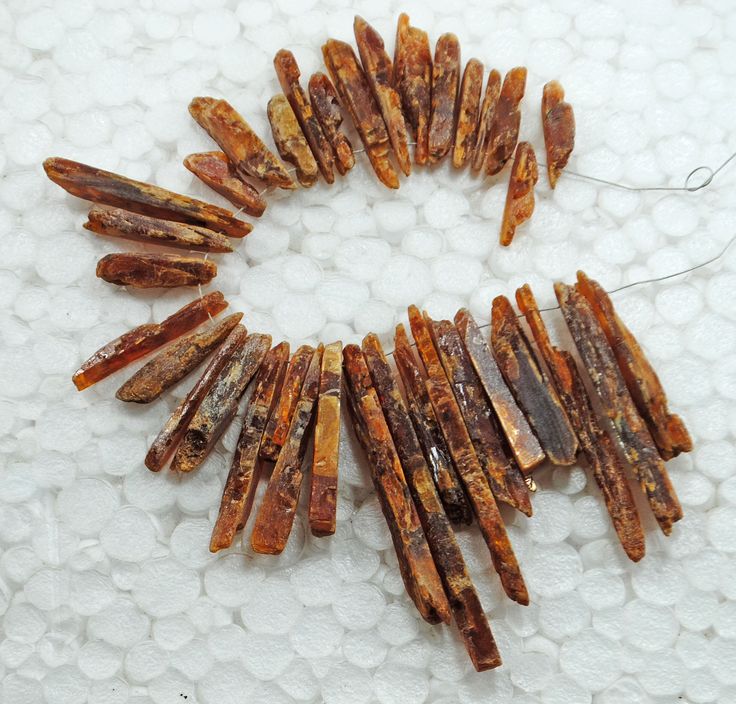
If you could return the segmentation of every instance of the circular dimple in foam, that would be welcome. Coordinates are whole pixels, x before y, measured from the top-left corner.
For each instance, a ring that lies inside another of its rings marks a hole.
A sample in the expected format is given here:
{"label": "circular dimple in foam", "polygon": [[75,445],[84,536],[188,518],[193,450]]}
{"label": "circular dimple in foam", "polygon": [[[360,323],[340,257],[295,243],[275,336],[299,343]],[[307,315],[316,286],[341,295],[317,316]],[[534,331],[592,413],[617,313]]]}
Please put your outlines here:
{"label": "circular dimple in foam", "polygon": [[376,625],[385,608],[385,599],[381,591],[371,584],[344,584],[333,602],[333,610],[338,621],[348,630],[367,630]]}
{"label": "circular dimple in foam", "polygon": [[120,560],[134,562],[145,560],[150,554],[156,544],[155,529],[148,516],[144,511],[134,507],[125,507],[115,512],[100,533],[100,541],[103,548],[110,558]]}
{"label": "circular dimple in foam", "polygon": [[322,682],[322,694],[325,704],[347,704],[351,703],[366,704],[370,701],[373,691],[373,683],[369,674],[360,667],[347,663],[338,663],[330,669]]}
{"label": "circular dimple in foam", "polygon": [[304,657],[327,657],[333,654],[340,643],[344,630],[342,626],[331,609],[327,608],[322,608],[305,612],[297,623],[290,631],[289,639],[294,650]]}
{"label": "circular dimple in foam", "polygon": [[244,624],[248,629],[258,633],[268,633],[277,634],[289,632],[299,617],[302,607],[294,592],[293,588],[287,581],[273,579],[260,582],[255,588],[249,601],[241,610],[241,616]]}
{"label": "circular dimple in foam", "polygon": [[578,635],[562,644],[560,655],[560,663],[562,670],[581,686],[593,692],[598,692],[613,684],[620,674],[621,670],[621,649],[617,643],[599,635],[592,630],[585,630]]}
{"label": "circular dimple in foam", "polygon": [[574,589],[580,579],[582,572],[582,567],[579,555],[572,547],[563,543],[546,546],[535,547],[533,552],[525,567],[526,580],[531,589],[539,595],[546,597],[556,597]]}
{"label": "circular dimple in foam", "polygon": [[326,606],[330,604],[339,590],[341,581],[330,559],[328,557],[304,561],[297,565],[290,579],[298,599],[307,606]]}
{"label": "circular dimple in foam", "polygon": [[204,577],[204,588],[208,596],[224,606],[233,607],[239,607],[250,599],[258,583],[264,579],[264,573],[262,569],[257,567],[245,567],[239,555],[224,555],[207,566]]}
{"label": "circular dimple in foam", "polygon": [[535,542],[545,544],[557,543],[566,539],[571,532],[574,515],[573,504],[567,496],[554,492],[540,492],[533,497],[533,514],[527,525],[530,536]]}
{"label": "circular dimple in foam", "polygon": [[174,560],[169,558],[149,561],[144,564],[138,577],[134,583],[132,593],[137,604],[146,612],[155,617],[169,616],[181,612],[193,604],[200,592],[200,581],[197,573]]}

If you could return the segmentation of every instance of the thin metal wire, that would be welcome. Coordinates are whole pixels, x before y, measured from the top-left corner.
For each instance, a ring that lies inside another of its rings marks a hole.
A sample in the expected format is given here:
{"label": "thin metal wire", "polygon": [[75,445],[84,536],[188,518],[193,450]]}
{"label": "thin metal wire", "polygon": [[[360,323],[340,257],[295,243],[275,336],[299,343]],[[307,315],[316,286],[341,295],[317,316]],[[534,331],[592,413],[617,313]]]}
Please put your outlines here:
{"label": "thin metal wire", "polygon": [[[695,167],[685,178],[683,186],[633,186],[581,173],[568,169],[563,170],[561,175],[581,179],[632,192],[696,192],[710,185],[717,174],[723,170],[728,164],[736,158],[736,151],[723,161],[715,170],[711,167],[706,165]],[[708,174],[702,182],[693,186],[689,184],[692,178],[701,170]],[[546,167],[541,161],[540,165]]]}
{"label": "thin metal wire", "polygon": [[[632,192],[683,192],[694,193],[708,187],[717,175],[736,159],[736,150],[714,169],[706,164],[694,168],[685,177],[683,186],[634,186],[582,173],[566,168],[561,172],[560,177],[569,177]],[[695,185],[690,185],[691,179],[701,171],[707,174],[702,182]],[[263,195],[272,190],[273,186],[266,186],[258,195]],[[354,154],[366,153],[364,148],[352,150]],[[288,173],[296,173],[296,168],[287,168]],[[539,165],[546,168],[547,164],[539,161]],[[408,142],[409,146],[414,146],[416,142]],[[242,213],[242,208],[235,213]]]}
{"label": "thin metal wire", "polygon": [[[665,281],[694,272],[721,260],[736,241],[736,235],[734,235],[726,244],[720,252],[707,260],[686,269],[661,276],[632,282],[607,291],[610,296],[621,291],[636,287]],[[560,309],[559,305],[549,307],[539,308],[539,312],[552,312]],[[481,329],[485,329],[491,326],[489,322],[478,326]],[[389,355],[393,355],[393,350],[385,354]],[[517,317],[523,318],[523,314],[518,314]],[[413,342],[410,346],[416,346]]]}

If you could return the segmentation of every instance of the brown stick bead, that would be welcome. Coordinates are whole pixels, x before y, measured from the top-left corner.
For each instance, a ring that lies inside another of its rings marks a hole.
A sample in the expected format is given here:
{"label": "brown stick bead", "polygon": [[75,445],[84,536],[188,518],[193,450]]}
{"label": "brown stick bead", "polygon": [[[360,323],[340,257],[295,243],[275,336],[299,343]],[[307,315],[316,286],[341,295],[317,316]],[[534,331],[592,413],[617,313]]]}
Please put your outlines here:
{"label": "brown stick bead", "polygon": [[252,507],[255,491],[259,480],[261,467],[258,460],[258,450],[263,430],[274,399],[280,385],[289,355],[289,344],[283,341],[267,353],[264,358],[255,380],[255,387],[246,407],[241,431],[225,486],[217,519],[214,526],[210,544],[210,551],[215,552],[230,547],[237,531],[246,524]]}
{"label": "brown stick bead", "polygon": [[227,101],[208,97],[196,97],[189,103],[189,113],[219,146],[232,164],[237,174],[243,177],[249,176],[273,186],[292,190],[296,185],[283,164],[266,146],[260,138],[243,118]]}
{"label": "brown stick bead", "polygon": [[527,589],[502,519],[492,492],[478,459],[435,347],[426,320],[414,305],[409,310],[409,320],[417,348],[427,373],[427,390],[459,475],[464,483],[465,489],[473,507],[481,532],[490,551],[492,560],[506,594],[513,600],[525,605],[529,602]]}
{"label": "brown stick bead", "polygon": [[552,344],[535,299],[529,286],[525,285],[516,291],[516,298],[520,309],[524,314],[536,342],[539,357],[544,360],[552,380],[568,414],[594,478],[602,492],[606,506],[620,541],[627,555],[634,561],[640,560],[645,554],[645,539],[639,516],[623,465],[608,434],[602,429],[574,360],[569,353],[556,347]]}
{"label": "brown stick bead", "polygon": [[527,73],[526,68],[517,67],[510,70],[505,76],[496,108],[490,133],[486,158],[486,174],[491,175],[499,173],[512,156],[517,144],[521,117],[520,104],[525,92]]}
{"label": "brown stick bead", "polygon": [[320,377],[319,394],[317,405],[308,514],[309,523],[312,534],[316,536],[325,536],[334,534],[336,527],[336,515],[340,428],[340,406],[342,371],[342,342],[333,342],[324,347]]}
{"label": "brown stick bead", "polygon": [[473,172],[480,172],[485,165],[491,133],[501,89],[501,77],[497,69],[492,69],[489,74],[480,111],[477,135],[471,164]]}
{"label": "brown stick bead", "polygon": [[401,98],[392,85],[393,71],[392,62],[385,50],[384,43],[377,31],[361,17],[356,16],[354,22],[354,33],[365,75],[381,112],[397,162],[403,173],[408,177],[411,172],[411,161],[408,148],[409,138],[401,105]]}
{"label": "brown stick bead", "polygon": [[302,466],[319,391],[322,346],[313,352],[289,429],[288,435],[273,469],[263,500],[256,517],[250,543],[255,552],[265,554],[280,554],[284,549],[292,529],[300,494],[304,474]]}
{"label": "brown stick bead", "polygon": [[409,25],[409,16],[403,13],[398,18],[395,53],[393,69],[393,83],[401,98],[404,115],[416,143],[414,154],[415,163],[422,165],[427,163],[429,156],[429,125],[431,113],[432,57],[427,33]]}
{"label": "brown stick bead", "polygon": [[238,219],[229,210],[172,192],[162,188],[77,162],[57,157],[44,160],[43,167],[48,177],[71,194],[97,203],[121,208],[141,214],[201,226],[234,237],[244,237],[253,229],[249,223]]}
{"label": "brown stick bead", "polygon": [[294,165],[296,169],[297,179],[302,186],[308,188],[317,182],[319,171],[318,165],[306,140],[294,113],[284,94],[277,94],[270,99],[266,109],[273,136],[274,142],[281,157],[285,161]]}
{"label": "brown stick bead", "polygon": [[682,510],[663,461],[649,432],[632,399],[604,332],[587,300],[578,290],[559,283],[555,285],[556,295],[572,337],[594,386],[603,409],[613,426],[617,443],[636,473],[643,491],[646,495],[653,513],[665,535],[670,535],[674,523],[682,518]]}
{"label": "brown stick bead", "polygon": [[311,346],[303,345],[297,349],[288,366],[279,397],[278,401],[270,415],[263,435],[259,452],[261,458],[275,462],[278,458],[280,450],[286,440],[292,419],[306,374],[313,356],[314,350]]}
{"label": "brown stick bead", "polygon": [[313,155],[326,182],[330,184],[334,183],[334,175],[333,171],[334,161],[332,149],[325,135],[306,94],[299,82],[301,73],[294,55],[289,50],[281,49],[274,58],[274,67],[283,92],[287,99],[294,113]]}
{"label": "brown stick bead", "polygon": [[446,33],[438,39],[435,49],[433,68],[431,102],[431,113],[429,129],[429,163],[437,163],[452,149],[456,122],[456,107],[460,76],[460,48],[458,40],[454,34]]}
{"label": "brown stick bead", "polygon": [[454,138],[453,159],[453,167],[462,169],[468,161],[472,160],[478,131],[480,107],[480,98],[483,86],[483,64],[475,58],[469,60],[463,73],[458,101],[457,124]]}
{"label": "brown stick bead", "polygon": [[217,324],[199,333],[195,333],[175,342],[146,364],[118,389],[116,396],[120,401],[140,403],[149,403],[160,397],[163,392],[184,378],[204,361],[226,338],[243,317],[243,313],[237,313],[227,317]]}
{"label": "brown stick bead", "polygon": [[565,93],[560,83],[556,81],[551,81],[544,85],[541,109],[542,113],[542,125],[544,137],[547,161],[547,169],[550,186],[554,189],[561,173],[567,164],[574,147],[575,135],[575,120],[572,106],[564,100]]}
{"label": "brown stick bead", "polygon": [[375,489],[390,531],[404,583],[421,616],[429,623],[450,622],[451,611],[421,523],[406,482],[406,478],[363,355],[358,345],[347,345],[343,353],[347,397],[357,435],[367,455]]}
{"label": "brown stick bead", "polygon": [[516,153],[510,175],[500,235],[500,245],[509,246],[513,240],[517,227],[531,217],[535,208],[534,187],[538,180],[538,169],[536,156],[532,147],[528,142],[522,142],[517,145]]}
{"label": "brown stick bead", "polygon": [[519,407],[503,377],[483,335],[475,320],[467,309],[462,309],[455,315],[455,323],[465,348],[502,428],[510,448],[518,465],[523,472],[529,472],[544,461],[545,455],[523,412]]}
{"label": "brown stick bead", "polygon": [[346,43],[330,38],[322,48],[323,57],[343,106],[350,116],[365,148],[366,153],[379,180],[389,188],[399,188],[399,178],[390,160],[390,141],[386,127],[362,69],[352,48]]}
{"label": "brown stick bead", "polygon": [[532,511],[528,490],[521,473],[515,463],[509,460],[502,445],[494,415],[472,364],[468,358],[457,330],[449,321],[434,322],[427,319],[434,343],[458,404],[477,455],[495,498],[530,516]]}
{"label": "brown stick bead", "polygon": [[249,215],[259,217],[265,212],[266,202],[253,186],[239,177],[226,155],[220,151],[207,152],[190,154],[182,161],[185,167],[204,183]]}
{"label": "brown stick bead", "polygon": [[233,330],[220,348],[215,352],[201,377],[174,411],[150,447],[145,459],[145,465],[152,471],[160,471],[164,466],[178,446],[194,414],[225,365],[232,357],[235,352],[242,347],[247,335],[245,327],[238,324]]}
{"label": "brown stick bead", "polygon": [[194,286],[208,284],[217,275],[217,265],[210,260],[166,254],[114,253],[105,256],[97,263],[96,276],[111,284],[143,289],[154,288],[173,288],[183,286]]}
{"label": "brown stick bead", "polygon": [[487,620],[470,577],[450,523],[441,502],[399,389],[398,382],[388,363],[377,337],[371,334],[364,339],[362,347],[364,356],[412,496],[440,577],[444,585],[452,611],[467,650],[477,672],[500,666],[501,660]]}
{"label": "brown stick bead", "polygon": [[396,327],[394,357],[405,390],[409,414],[425,458],[438,491],[447,515],[452,523],[469,525],[472,521],[472,511],[460,480],[453,465],[448,448],[429,398],[426,387],[413,353],[403,325]]}
{"label": "brown stick bead", "polygon": [[339,129],[343,121],[342,111],[338,100],[337,93],[330,79],[323,72],[317,72],[311,76],[309,83],[309,96],[313,110],[332,149],[335,157],[335,165],[341,175],[345,175],[355,165],[355,159],[350,141]]}
{"label": "brown stick bead", "polygon": [[154,218],[121,209],[93,205],[88,214],[88,221],[83,224],[84,228],[96,234],[152,244],[203,252],[228,253],[233,251],[227,237],[219,233],[197,226]]}
{"label": "brown stick bead", "polygon": [[598,283],[579,271],[577,276],[579,290],[587,299],[615,355],[628,389],[656,444],[663,459],[670,459],[683,452],[692,451],[692,440],[681,418],[677,415],[669,412],[666,395],[657,375],[634,336],[618,316],[608,295]]}
{"label": "brown stick bead", "polygon": [[492,307],[492,349],[499,367],[518,404],[526,415],[548,458],[556,465],[571,465],[575,463],[578,441],[555,390],[537,364],[528,341],[508,299],[503,296],[499,296],[494,299]]}
{"label": "brown stick bead", "polygon": [[182,472],[190,472],[196,469],[203,463],[209,452],[225,430],[237,412],[240,399],[249,383],[257,371],[271,344],[271,336],[254,333],[248,336],[226,363],[210,387],[193,416],[172,461],[171,470]]}
{"label": "brown stick bead", "polygon": [[215,316],[228,306],[221,292],[213,292],[191,302],[158,324],[144,324],[129,331],[102,347],[89,357],[73,375],[73,382],[79,391],[83,390],[122,368],[193,329],[204,322],[211,316]]}

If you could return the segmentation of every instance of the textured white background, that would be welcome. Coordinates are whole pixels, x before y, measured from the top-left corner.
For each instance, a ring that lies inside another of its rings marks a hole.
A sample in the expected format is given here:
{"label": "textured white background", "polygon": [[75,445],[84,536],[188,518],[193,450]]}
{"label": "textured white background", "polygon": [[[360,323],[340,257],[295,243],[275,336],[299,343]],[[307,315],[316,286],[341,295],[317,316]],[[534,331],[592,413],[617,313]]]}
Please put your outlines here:
{"label": "textured white background", "polygon": [[[265,104],[277,87],[270,60],[280,47],[293,48],[306,77],[321,64],[320,47],[327,36],[349,39],[356,8],[382,32],[392,52],[395,20],[402,9],[435,40],[443,30],[459,34],[465,59],[474,56],[503,71],[522,63],[530,70],[521,131],[542,152],[538,113],[542,83],[560,78],[577,113],[578,134],[573,169],[642,185],[679,184],[694,166],[719,163],[735,147],[736,21],[732,0],[691,3],[666,1],[388,2],[149,0],[5,0],[0,5],[0,443],[0,614],[0,700],[5,704],[145,704],[210,704],[306,702],[597,704],[734,701],[736,694],[736,408],[736,253],[686,279],[631,290],[614,298],[623,316],[641,340],[694,436],[696,451],[669,464],[686,513],[668,541],[659,535],[645,507],[648,555],[637,567],[624,560],[598,495],[582,468],[539,471],[534,519],[505,514],[532,596],[527,609],[504,600],[475,527],[459,534],[502,652],[505,667],[482,675],[474,673],[453,629],[421,623],[404,592],[368,478],[347,438],[342,456],[338,535],[313,540],[298,519],[290,546],[281,558],[253,556],[246,547],[212,557],[205,548],[238,428],[234,426],[202,470],[186,478],[150,474],[141,464],[147,445],[191,380],[151,407],[125,407],[112,397],[125,372],[79,395],[69,380],[78,363],[101,344],[134,325],[162,318],[191,298],[191,293],[141,293],[103,284],[93,276],[96,258],[127,245],[102,240],[80,229],[86,206],[45,180],[39,163],[48,155],[64,155],[219,202],[182,167],[183,155],[213,146],[186,113],[194,94],[225,95],[265,137]],[[252,329],[297,342],[356,338],[370,330],[386,335],[413,302],[442,317],[465,305],[486,321],[492,296],[530,281],[542,302],[551,302],[551,283],[583,268],[608,287],[685,268],[713,256],[736,232],[733,170],[697,194],[634,194],[563,178],[553,195],[541,178],[535,216],[505,252],[496,245],[507,175],[490,184],[452,171],[449,164],[417,171],[396,193],[380,187],[360,156],[356,169],[333,186],[271,196],[268,211],[236,254],[220,257],[217,284]],[[560,331],[559,315],[551,312],[548,323]]]}

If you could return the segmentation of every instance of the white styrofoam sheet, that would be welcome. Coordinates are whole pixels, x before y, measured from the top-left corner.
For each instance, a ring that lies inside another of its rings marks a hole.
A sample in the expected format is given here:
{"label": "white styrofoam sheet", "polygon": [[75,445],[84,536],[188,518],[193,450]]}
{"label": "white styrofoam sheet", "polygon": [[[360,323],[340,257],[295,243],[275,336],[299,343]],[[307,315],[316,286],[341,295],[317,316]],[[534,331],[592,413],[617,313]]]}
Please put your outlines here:
{"label": "white styrofoam sheet", "polygon": [[[149,407],[129,407],[113,399],[124,372],[80,394],[69,375],[93,350],[130,327],[162,318],[192,298],[192,292],[138,292],[107,285],[94,277],[95,261],[106,252],[135,248],[82,230],[86,206],[46,180],[39,163],[50,154],[69,157],[221,203],[180,164],[186,154],[214,147],[186,112],[194,95],[226,96],[268,140],[265,102],[278,90],[270,59],[282,46],[294,50],[305,77],[321,67],[320,45],[330,36],[349,40],[356,11],[378,27],[392,52],[396,18],[403,10],[435,40],[444,30],[458,33],[465,59],[473,56],[502,71],[523,63],[530,71],[521,132],[543,154],[538,105],[544,81],[558,78],[575,108],[578,129],[571,169],[635,185],[680,185],[699,164],[717,165],[734,149],[733,116],[736,109],[736,8],[727,0],[693,3],[666,1],[388,2],[149,0],[5,0],[0,6],[0,551],[0,698],[5,704],[307,702],[595,704],[734,701],[736,697],[736,307],[736,252],[685,278],[628,290],[613,298],[625,321],[639,337],[695,439],[695,451],[668,464],[686,513],[668,540],[659,534],[645,507],[648,556],[637,566],[623,558],[593,482],[582,468],[540,470],[532,520],[503,511],[531,593],[532,606],[522,608],[504,599],[475,527],[458,532],[505,661],[501,670],[475,674],[453,629],[424,625],[403,590],[385,526],[352,439],[344,437],[337,536],[315,540],[304,530],[303,511],[282,557],[255,556],[245,543],[212,557],[206,546],[238,430],[234,425],[203,468],[189,477],[150,474],[142,465],[145,449],[191,380]],[[215,282],[250,329],[292,341],[354,341],[373,330],[387,342],[410,302],[447,317],[463,304],[487,322],[492,298],[529,281],[543,304],[553,304],[552,283],[584,269],[608,288],[684,269],[717,254],[736,232],[734,172],[726,170],[699,193],[634,193],[564,177],[553,194],[542,176],[534,216],[507,250],[497,244],[507,176],[483,182],[446,164],[416,171],[395,193],[381,187],[360,155],[355,170],[332,186],[269,195],[269,209],[234,255],[221,256]],[[564,342],[562,319],[553,311],[545,317]]]}

